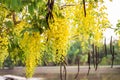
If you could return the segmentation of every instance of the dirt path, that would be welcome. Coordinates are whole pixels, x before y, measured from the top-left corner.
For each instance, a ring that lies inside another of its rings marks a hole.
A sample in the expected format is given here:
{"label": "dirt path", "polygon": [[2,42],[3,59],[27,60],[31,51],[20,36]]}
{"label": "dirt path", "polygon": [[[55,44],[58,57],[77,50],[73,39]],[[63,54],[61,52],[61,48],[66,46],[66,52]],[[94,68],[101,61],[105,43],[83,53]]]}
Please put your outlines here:
{"label": "dirt path", "polygon": [[[120,73],[120,64],[119,66],[115,66],[112,68],[109,66],[99,66],[97,70],[96,72],[93,66],[91,66],[90,74],[91,73]],[[35,71],[35,74],[48,74],[46,73],[52,74],[56,74],[60,72],[59,69],[60,71],[60,67],[58,66],[45,66],[43,67],[37,67]],[[24,76],[25,74],[25,68],[23,67],[14,67],[14,69],[0,69],[0,75],[7,75],[5,74],[17,75]],[[77,66],[67,66],[67,73],[72,74],[76,74],[77,72]],[[80,66],[80,74],[87,74],[88,70],[88,66]]]}

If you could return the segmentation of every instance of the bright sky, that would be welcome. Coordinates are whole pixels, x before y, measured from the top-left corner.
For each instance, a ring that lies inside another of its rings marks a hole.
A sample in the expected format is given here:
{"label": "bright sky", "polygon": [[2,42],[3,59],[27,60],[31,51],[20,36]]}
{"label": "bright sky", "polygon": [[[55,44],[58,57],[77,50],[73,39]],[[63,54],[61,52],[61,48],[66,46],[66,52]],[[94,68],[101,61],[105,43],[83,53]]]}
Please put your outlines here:
{"label": "bright sky", "polygon": [[[120,19],[120,0],[114,0],[111,2],[108,0],[104,0],[105,2],[105,4],[107,8],[108,18],[110,22],[111,23],[113,28],[115,28],[117,23],[118,19]],[[111,36],[113,36],[114,40],[115,39],[119,38],[117,37],[112,29],[107,29],[105,33],[104,34],[105,38],[106,37],[108,42],[107,43],[109,42]]]}

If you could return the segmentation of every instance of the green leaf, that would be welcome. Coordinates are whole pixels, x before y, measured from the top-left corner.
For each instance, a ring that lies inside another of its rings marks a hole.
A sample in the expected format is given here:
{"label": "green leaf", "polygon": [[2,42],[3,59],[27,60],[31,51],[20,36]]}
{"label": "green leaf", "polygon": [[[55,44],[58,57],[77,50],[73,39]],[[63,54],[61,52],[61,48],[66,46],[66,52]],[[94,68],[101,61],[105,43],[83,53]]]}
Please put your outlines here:
{"label": "green leaf", "polygon": [[18,5],[18,0],[11,0],[10,8],[14,11],[17,11],[19,6]]}
{"label": "green leaf", "polygon": [[11,28],[13,27],[13,25],[12,21],[8,21],[6,22],[5,23],[6,27]]}
{"label": "green leaf", "polygon": [[32,14],[34,13],[34,6],[33,5],[29,5],[28,8],[29,13]]}
{"label": "green leaf", "polygon": [[21,0],[18,0],[19,12],[23,7],[23,5]]}
{"label": "green leaf", "polygon": [[37,28],[27,28],[23,30],[22,30],[20,34],[22,35],[27,31],[30,33],[35,32],[39,32],[39,29]]}
{"label": "green leaf", "polygon": [[5,4],[7,8],[10,8],[11,0],[5,0]]}

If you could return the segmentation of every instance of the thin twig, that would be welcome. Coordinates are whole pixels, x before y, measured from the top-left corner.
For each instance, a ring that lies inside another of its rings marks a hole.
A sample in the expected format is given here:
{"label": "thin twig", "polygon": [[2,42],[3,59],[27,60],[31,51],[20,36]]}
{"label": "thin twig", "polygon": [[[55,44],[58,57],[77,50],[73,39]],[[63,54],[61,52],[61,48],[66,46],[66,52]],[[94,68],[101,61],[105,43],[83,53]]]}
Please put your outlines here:
{"label": "thin twig", "polygon": [[90,69],[91,69],[90,64],[90,59],[91,61],[90,57],[91,59],[90,55],[90,51],[88,54],[88,63],[89,67],[87,75],[89,75]]}
{"label": "thin twig", "polygon": [[100,62],[99,57],[99,47],[96,49],[98,49],[97,52],[97,68],[99,63]]}
{"label": "thin twig", "polygon": [[62,63],[60,63],[60,79],[63,80],[62,73]]}
{"label": "thin twig", "polygon": [[67,80],[67,75],[66,64],[64,62],[64,68],[65,76],[65,80]]}
{"label": "thin twig", "polygon": [[110,52],[112,56],[112,37],[111,35],[110,46]]}
{"label": "thin twig", "polygon": [[113,68],[114,60],[114,55],[115,55],[114,51],[114,47],[113,45],[113,49],[112,58],[112,63],[111,68]]}
{"label": "thin twig", "polygon": [[86,11],[85,0],[83,0],[83,5],[84,11],[84,15],[86,18]]}
{"label": "thin twig", "polygon": [[107,48],[106,43],[106,39],[105,37],[104,44],[105,56],[107,56]]}
{"label": "thin twig", "polygon": [[93,59],[94,69],[96,67],[95,64],[95,47],[93,43],[92,48],[93,50],[92,55]]}
{"label": "thin twig", "polygon": [[74,4],[66,4],[64,5],[63,5],[59,8],[61,9],[72,6],[77,6]]}
{"label": "thin twig", "polygon": [[98,60],[98,56],[96,55],[98,55],[97,46],[95,46],[95,52],[96,60],[95,64],[96,62],[96,66],[95,70],[97,70],[97,66],[98,62],[97,64]]}
{"label": "thin twig", "polygon": [[79,56],[77,56],[78,62],[78,71],[74,79],[78,79],[77,78],[79,74],[80,68],[80,60]]}
{"label": "thin twig", "polygon": [[110,46],[110,52],[112,56],[112,60],[111,58],[112,62],[111,65],[111,69],[113,66],[114,54],[113,52],[115,51],[113,51],[114,49],[112,42],[112,37],[111,35]]}

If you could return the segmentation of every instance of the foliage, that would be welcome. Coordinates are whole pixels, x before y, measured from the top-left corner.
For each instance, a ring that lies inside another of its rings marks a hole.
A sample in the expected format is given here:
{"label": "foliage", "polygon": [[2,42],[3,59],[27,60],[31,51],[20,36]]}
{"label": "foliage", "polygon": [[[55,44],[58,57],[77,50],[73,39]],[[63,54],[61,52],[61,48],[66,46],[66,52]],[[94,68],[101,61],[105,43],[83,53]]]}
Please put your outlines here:
{"label": "foliage", "polygon": [[23,36],[23,38],[20,42],[20,46],[22,50],[23,50],[25,54],[25,58],[26,70],[26,75],[27,77],[31,77],[33,74],[34,69],[38,63],[39,58],[41,57],[40,53],[41,41],[41,37],[39,33],[40,32],[35,32],[31,34],[30,34],[27,32],[25,32]]}
{"label": "foliage", "polygon": [[8,12],[5,8],[4,9],[2,5],[0,5],[0,11],[1,9],[0,14],[0,68],[2,66],[4,61],[8,55],[8,50],[7,52],[8,46],[9,41],[8,43],[9,40],[8,39],[7,31],[8,33],[7,28],[3,23],[6,16]]}
{"label": "foliage", "polygon": [[78,54],[81,54],[80,48],[81,50],[79,41],[75,41],[70,43],[70,48],[69,48],[67,56],[68,60],[68,64],[75,64],[76,59]]}
{"label": "foliage", "polygon": [[120,34],[120,20],[118,20],[118,24],[117,22],[116,27],[117,27],[115,31],[116,31],[117,34]]}
{"label": "foliage", "polygon": [[115,58],[114,62],[117,66],[118,65],[120,64],[120,57],[119,59],[120,55],[120,39],[114,42],[115,50]]}
{"label": "foliage", "polygon": [[48,42],[50,46],[51,44],[52,48],[52,52],[55,56],[54,57],[56,62],[59,63],[62,59],[64,62],[64,56],[66,56],[67,52],[68,44],[69,40],[68,42],[69,36],[69,26],[67,24],[66,20],[61,18],[56,18],[55,14],[54,17],[54,23],[52,24],[50,24],[50,29],[48,31],[48,36],[47,34],[48,38]]}
{"label": "foliage", "polygon": [[0,65],[1,67],[5,59],[8,55],[8,50],[7,52],[8,46],[8,38],[5,32],[1,31],[0,32],[1,32],[0,35]]}
{"label": "foliage", "polygon": [[[107,44],[107,56],[105,56],[105,55],[102,48],[101,48],[100,52],[101,56],[100,56],[102,60],[100,63],[102,65],[111,65],[112,60],[111,62],[112,56],[110,50],[110,44]],[[112,43],[114,47],[114,51],[115,55],[113,56],[115,56],[114,63],[115,65],[119,65],[120,63],[120,57],[119,59],[120,55],[120,51],[119,50],[120,48],[118,42],[119,44],[119,40],[115,40],[117,41],[113,41]]]}
{"label": "foliage", "polygon": [[86,63],[87,62],[87,58],[88,58],[87,54],[82,52],[82,47],[79,40],[75,40],[74,42],[71,42],[70,47],[67,54],[68,62],[68,64],[73,64],[71,65],[75,64],[76,64],[76,62],[79,55],[80,58],[80,62],[82,63]]}
{"label": "foliage", "polygon": [[[76,17],[74,21],[75,21],[77,25],[74,26],[77,26],[77,31],[75,32],[78,32],[80,41],[81,41],[81,45],[83,46],[83,51],[86,51],[86,48],[88,51],[89,45],[88,48],[84,46],[91,44],[99,45],[100,41],[101,43],[102,34],[105,28],[107,28],[109,25],[109,23],[107,19],[106,20],[107,16],[106,18],[106,13],[103,13],[105,9],[105,6],[100,6],[100,7],[98,5],[98,3],[92,3],[92,2],[88,4],[88,8],[86,8],[86,14],[90,14],[85,17],[84,18],[83,14],[79,14],[78,16],[78,13],[83,13],[82,7],[81,5],[81,9],[77,8],[73,8],[75,9],[79,9],[74,11],[76,11],[75,13]],[[99,7],[99,8],[97,9],[94,8],[98,7]],[[79,5],[76,7],[80,7]]]}
{"label": "foliage", "polygon": [[36,66],[39,64],[41,64],[44,59],[43,57],[46,55],[51,55],[50,57],[46,56],[47,59],[48,57],[48,61],[52,61],[58,64],[64,62],[65,58],[67,54],[67,50],[69,49],[69,43],[70,43],[76,39],[80,41],[81,50],[83,53],[88,51],[90,48],[91,44],[99,45],[100,46],[99,42],[101,42],[102,38],[102,34],[105,29],[109,26],[109,22],[107,18],[107,14],[103,11],[107,8],[104,5],[100,6],[103,2],[103,0],[91,0],[85,1],[87,2],[83,4],[82,0],[78,0],[78,3],[73,0],[64,0],[63,4],[61,0],[55,0],[57,1],[51,0],[0,0],[0,52],[0,63],[3,63],[9,52],[9,56],[11,57],[14,62],[16,65],[18,61],[22,61],[23,65],[24,63],[26,67],[26,76],[31,78],[33,74]]}

